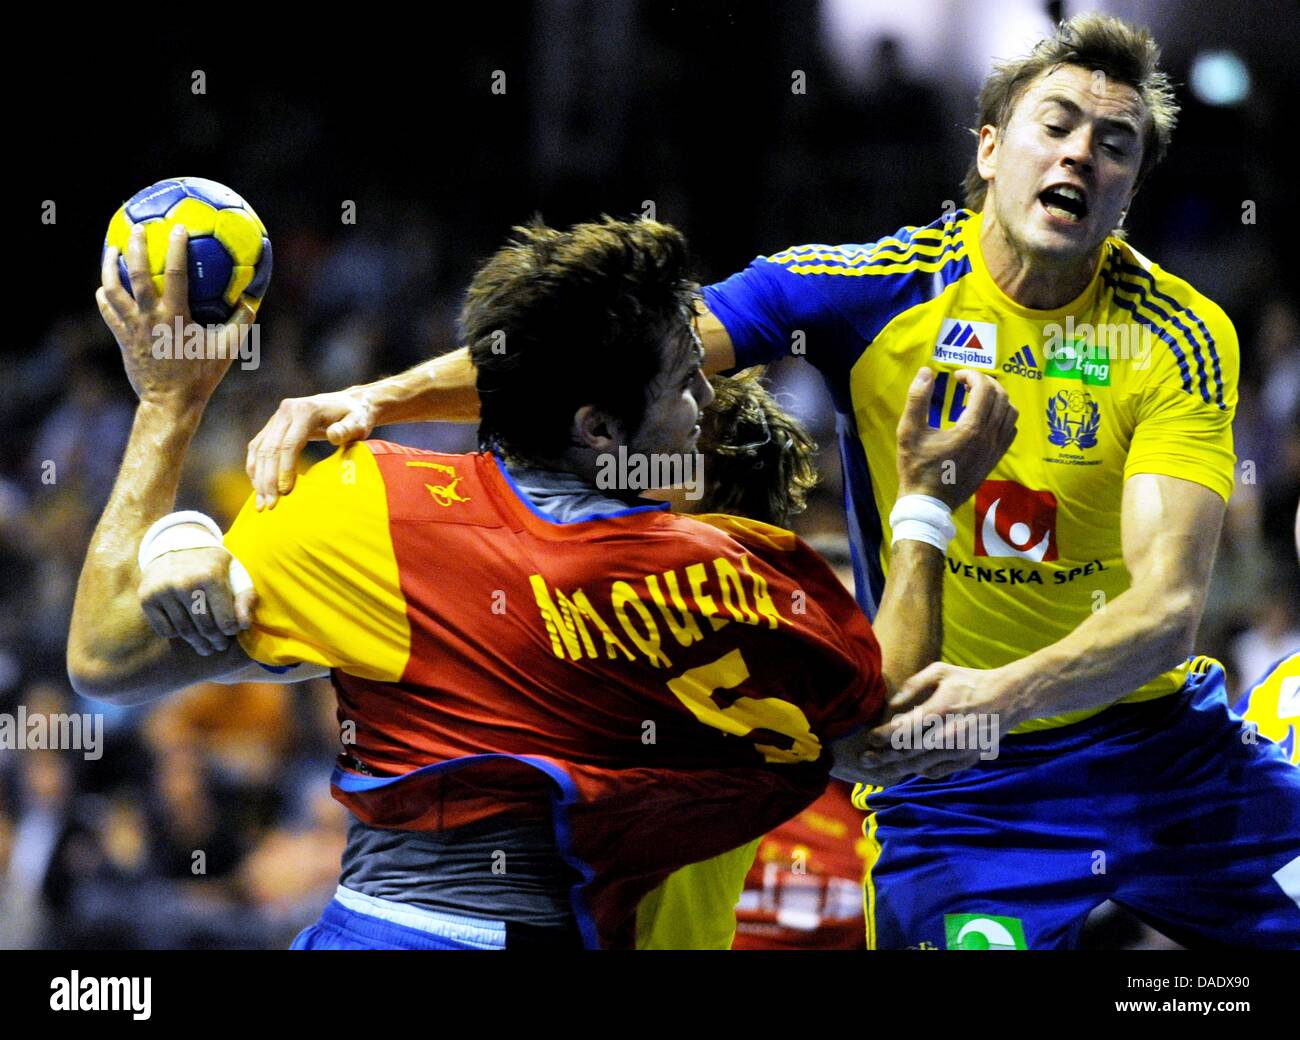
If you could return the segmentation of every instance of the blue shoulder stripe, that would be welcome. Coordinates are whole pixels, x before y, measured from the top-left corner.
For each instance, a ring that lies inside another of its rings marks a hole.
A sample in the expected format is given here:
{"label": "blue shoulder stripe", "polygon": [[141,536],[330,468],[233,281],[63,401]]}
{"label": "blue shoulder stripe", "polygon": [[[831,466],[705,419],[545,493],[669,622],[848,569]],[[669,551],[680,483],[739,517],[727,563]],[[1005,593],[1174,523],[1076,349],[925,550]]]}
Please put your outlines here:
{"label": "blue shoulder stripe", "polygon": [[1200,383],[1203,398],[1208,402],[1209,398],[1206,386],[1204,363],[1196,335],[1178,319],[1177,314],[1182,313],[1198,329],[1210,354],[1216,386],[1215,393],[1215,402],[1221,409],[1225,408],[1221,367],[1214,339],[1200,317],[1188,307],[1180,303],[1174,298],[1156,288],[1154,275],[1137,265],[1121,262],[1118,267],[1126,274],[1140,276],[1149,284],[1149,294],[1168,306],[1175,313],[1167,315],[1151,304],[1149,308],[1178,328],[1193,346],[1197,359],[1201,366]]}
{"label": "blue shoulder stripe", "polygon": [[[1197,366],[1197,374],[1201,395],[1206,403],[1214,403],[1207,388],[1205,365],[1199,344],[1184,325],[1150,301],[1145,287],[1136,283],[1123,281],[1113,269],[1119,264],[1109,265],[1103,276],[1103,283],[1113,289],[1122,289],[1138,296],[1137,301],[1131,301],[1114,294],[1113,299],[1116,304],[1133,315],[1140,324],[1150,329],[1170,347],[1178,363],[1184,392],[1192,394],[1195,388],[1187,357],[1173,336],[1149,316],[1139,313],[1139,308],[1143,308],[1157,319],[1169,322],[1179,328],[1192,348]],[[1225,409],[1220,388],[1218,407]]]}
{"label": "blue shoulder stripe", "polygon": [[[963,243],[962,227],[972,214],[963,210],[960,215],[947,220],[940,218],[923,228],[914,229],[908,234],[906,243],[900,243],[897,236],[887,236],[868,247],[868,255],[885,263],[905,261],[921,257],[939,260],[946,254],[961,248]],[[935,253],[921,251],[924,246],[942,248]],[[937,233],[938,238],[926,233]]]}
{"label": "blue shoulder stripe", "polygon": [[[962,237],[954,235],[938,241],[920,240],[902,253],[893,253],[894,246],[884,246],[870,254],[870,261],[886,265],[910,261],[915,259],[940,260],[947,254],[955,252],[963,247]],[[935,253],[924,248],[925,246],[940,247]]]}
{"label": "blue shoulder stripe", "polygon": [[937,269],[921,271],[915,270],[893,273],[885,271],[879,273],[879,277],[894,280],[889,284],[893,290],[893,305],[869,327],[861,330],[869,343],[874,341],[885,326],[899,314],[937,298],[951,285],[971,272],[972,266],[968,254],[951,255]]}

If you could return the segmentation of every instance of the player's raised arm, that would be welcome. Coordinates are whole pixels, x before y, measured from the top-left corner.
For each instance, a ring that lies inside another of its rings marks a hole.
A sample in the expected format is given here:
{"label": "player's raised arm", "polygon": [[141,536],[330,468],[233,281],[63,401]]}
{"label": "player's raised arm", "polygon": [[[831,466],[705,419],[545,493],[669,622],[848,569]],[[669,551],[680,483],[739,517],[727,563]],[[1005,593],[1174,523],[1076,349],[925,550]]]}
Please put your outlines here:
{"label": "player's raised arm", "polygon": [[835,743],[835,775],[845,780],[884,783],[893,777],[877,756],[891,716],[910,707],[910,688],[904,681],[939,658],[942,642],[942,587],[946,544],[955,532],[950,513],[972,495],[1015,439],[1017,411],[1009,402],[1005,389],[987,376],[970,370],[959,370],[955,377],[967,387],[971,402],[959,422],[946,431],[929,427],[926,414],[933,385],[933,372],[923,367],[913,380],[898,430],[899,497],[889,520],[893,536],[889,574],[873,628],[881,649],[882,677],[889,697],[884,724],[873,731],[861,731]]}
{"label": "player's raised arm", "polygon": [[1004,388],[988,377],[970,370],[959,370],[955,376],[969,391],[970,403],[961,420],[947,431],[929,427],[926,417],[935,377],[929,368],[922,368],[912,382],[897,432],[899,483],[898,503],[891,518],[893,537],[889,575],[873,627],[882,648],[882,676],[891,695],[911,676],[939,658],[942,639],[942,579],[944,550],[927,538],[927,525],[912,521],[908,496],[924,496],[951,511],[967,501],[1014,440],[1018,414]]}
{"label": "player's raised arm", "polygon": [[[157,359],[152,352],[154,329],[171,326],[178,316],[188,323],[186,263],[187,237],[178,227],[169,242],[161,298],[152,285],[143,226],[136,228],[129,243],[128,266],[133,296],[122,287],[117,272],[117,250],[106,250],[97,302],[120,347],[128,377],[139,399],[131,434],[110,498],[95,529],[79,579],[68,638],[67,663],[72,686],[82,695],[114,703],[137,703],[206,679],[222,678],[247,666],[248,659],[227,632],[213,631],[200,656],[153,633],[139,605],[137,549],[149,526],[173,509],[185,454],[209,399],[234,357],[234,351],[222,348],[213,359]],[[251,308],[242,304],[233,322],[214,334],[224,348],[237,339],[252,316]]]}
{"label": "player's raised arm", "polygon": [[[245,468],[258,498],[258,508],[273,508],[279,497],[292,491],[297,475],[297,461],[308,440],[325,440],[338,447],[368,436],[375,427],[396,423],[424,421],[477,422],[480,415],[475,373],[467,348],[461,348],[399,374],[339,391],[283,400],[272,417],[248,445]],[[735,355],[727,330],[711,312],[702,308],[697,325],[705,353],[704,372],[711,374],[734,367]]]}

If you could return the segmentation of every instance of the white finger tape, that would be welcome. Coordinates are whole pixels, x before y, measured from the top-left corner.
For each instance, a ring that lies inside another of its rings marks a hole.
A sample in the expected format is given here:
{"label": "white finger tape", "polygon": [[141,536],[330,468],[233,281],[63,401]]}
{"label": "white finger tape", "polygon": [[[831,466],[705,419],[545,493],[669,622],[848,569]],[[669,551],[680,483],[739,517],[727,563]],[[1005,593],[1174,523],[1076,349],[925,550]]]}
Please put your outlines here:
{"label": "white finger tape", "polygon": [[233,595],[237,597],[241,593],[253,587],[253,583],[249,574],[240,561],[232,553],[229,569],[229,581]]}

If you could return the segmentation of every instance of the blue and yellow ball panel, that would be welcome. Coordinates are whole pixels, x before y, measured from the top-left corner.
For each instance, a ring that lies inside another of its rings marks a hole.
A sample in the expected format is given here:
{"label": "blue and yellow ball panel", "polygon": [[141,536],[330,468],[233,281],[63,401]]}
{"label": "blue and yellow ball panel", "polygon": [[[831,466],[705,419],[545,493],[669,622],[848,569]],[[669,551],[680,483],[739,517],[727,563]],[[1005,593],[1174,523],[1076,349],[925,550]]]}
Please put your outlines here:
{"label": "blue and yellow ball panel", "polygon": [[169,179],[157,183],[133,195],[124,206],[127,218],[132,223],[136,223],[163,218],[177,202],[186,197],[185,188],[181,181],[176,179]]}
{"label": "blue and yellow ball panel", "polygon": [[262,243],[262,253],[254,269],[254,275],[245,292],[246,295],[259,300],[264,296],[266,289],[269,284],[272,267],[272,249],[270,239],[263,236]]}
{"label": "blue and yellow ball panel", "polygon": [[216,210],[231,208],[252,211],[240,195],[224,185],[209,179],[198,177],[181,178],[187,189],[188,194],[207,203]]}
{"label": "blue and yellow ball panel", "polygon": [[103,247],[119,249],[119,276],[128,293],[132,293],[125,258],[131,230],[136,224],[145,224],[150,268],[155,289],[161,295],[167,243],[173,226],[184,225],[190,234],[188,251],[189,301],[192,318],[204,324],[227,322],[242,299],[256,311],[270,281],[273,255],[264,224],[248,204],[230,188],[209,179],[192,177],[163,180],[133,195],[112,217]]}

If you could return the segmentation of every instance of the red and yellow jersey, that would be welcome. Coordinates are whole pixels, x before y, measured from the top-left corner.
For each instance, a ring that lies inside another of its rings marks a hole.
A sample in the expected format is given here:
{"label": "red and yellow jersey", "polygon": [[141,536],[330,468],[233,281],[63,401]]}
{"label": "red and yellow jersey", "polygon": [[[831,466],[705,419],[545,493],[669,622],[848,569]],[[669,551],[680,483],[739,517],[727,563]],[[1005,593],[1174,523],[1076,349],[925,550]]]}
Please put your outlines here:
{"label": "red and yellow jersey", "polygon": [[1300,765],[1300,740],[1297,735],[1300,724],[1300,650],[1281,659],[1252,687],[1238,701],[1236,710],[1257,727],[1259,734],[1279,744],[1292,763]]}
{"label": "red and yellow jersey", "polygon": [[[707,305],[728,330],[741,367],[800,354],[821,370],[836,407],[858,597],[870,617],[882,597],[891,541],[888,519],[897,494],[896,431],[910,383],[922,365],[936,372],[928,415],[929,425],[946,429],[965,409],[965,388],[953,376],[959,368],[979,369],[1000,382],[1019,413],[1017,438],[981,487],[953,514],[958,532],[947,553],[943,609],[943,661],[986,670],[1017,661],[1063,638],[1132,583],[1123,556],[1121,510],[1124,481],[1137,474],[1167,475],[1200,484],[1227,500],[1234,482],[1232,424],[1237,399],[1238,345],[1233,325],[1216,303],[1115,236],[1104,241],[1093,278],[1076,299],[1054,310],[1031,310],[1009,298],[990,275],[981,252],[982,215],[960,210],[922,228],[908,227],[870,244],[801,246],[755,260],[746,270],[704,290]],[[1184,664],[1124,692],[1116,700],[1143,701],[1178,691],[1188,675]],[[1026,721],[1017,732],[1070,724],[1104,709],[1100,707]]]}
{"label": "red and yellow jersey", "polygon": [[813,801],[825,786],[829,765],[826,743],[875,718],[883,696],[878,648],[864,616],[817,555],[787,530],[724,516],[682,517],[650,505],[562,524],[534,510],[492,455],[444,455],[373,441],[350,446],[313,467],[274,510],[259,512],[246,503],[224,543],[249,570],[259,597],[252,628],[239,637],[250,658],[272,667],[307,662],[332,669],[344,748],[333,778],[335,796],[368,825],[434,831],[505,814],[554,818],[560,851],[584,879],[573,902],[589,945],[632,946],[636,902],[677,867],[714,856],[757,838]]}
{"label": "red and yellow jersey", "polygon": [[852,805],[850,788],[833,780],[821,797],[801,813],[762,838],[736,910],[737,926],[732,949],[866,949],[863,902],[863,879],[866,868],[867,840],[863,835],[863,815]]}

